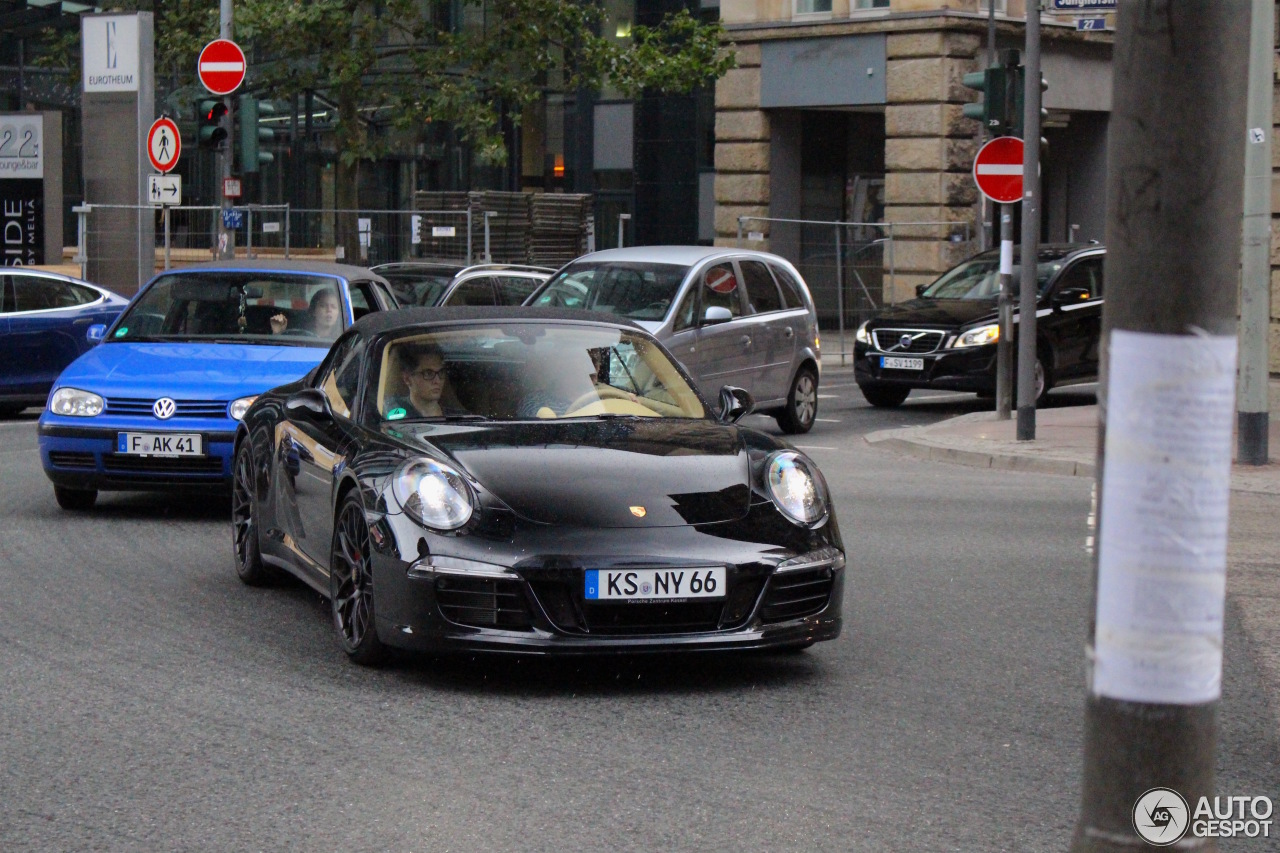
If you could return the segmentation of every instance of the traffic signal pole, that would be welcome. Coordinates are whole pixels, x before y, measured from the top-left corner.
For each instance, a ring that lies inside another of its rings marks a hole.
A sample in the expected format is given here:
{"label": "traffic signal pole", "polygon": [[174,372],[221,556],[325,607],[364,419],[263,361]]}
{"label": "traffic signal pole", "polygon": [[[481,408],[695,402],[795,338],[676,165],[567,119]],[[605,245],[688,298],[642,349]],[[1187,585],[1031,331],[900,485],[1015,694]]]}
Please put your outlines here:
{"label": "traffic signal pole", "polygon": [[1040,41],[1040,14],[1041,0],[1027,0],[1024,88],[1023,141],[1023,184],[1024,188],[1020,261],[1021,273],[1018,321],[1017,398],[1016,440],[1034,440],[1036,424],[1036,394],[1034,373],[1037,355],[1036,319],[1037,291],[1037,274],[1040,226],[1040,198],[1039,161],[1041,82]]}
{"label": "traffic signal pole", "polygon": [[[1120,3],[1112,66],[1114,83],[1107,162],[1107,298],[1104,306],[1099,391],[1099,502],[1093,623],[1088,644],[1082,806],[1072,845],[1074,853],[1118,853],[1142,848],[1142,832],[1175,850],[1214,851],[1215,840],[1195,837],[1192,813],[1201,796],[1214,796],[1216,762],[1216,712],[1221,693],[1223,621],[1236,350],[1236,291],[1239,273],[1247,78],[1250,3],[1215,0],[1126,0]],[[1175,790],[1186,806],[1167,796],[1155,821],[1136,806],[1154,787]]]}
{"label": "traffic signal pole", "polygon": [[[230,95],[226,95],[222,97],[225,109],[222,119],[225,134],[222,145],[217,153],[219,178],[217,191],[221,198],[221,211],[229,211],[232,205],[231,199],[226,196],[224,190],[226,180],[232,176],[233,134],[232,100]],[[235,238],[235,231],[226,227],[225,215],[220,215],[218,225],[219,236],[216,256],[219,260],[234,258]],[[233,39],[233,23],[232,0],[220,0],[220,37],[229,40]]]}

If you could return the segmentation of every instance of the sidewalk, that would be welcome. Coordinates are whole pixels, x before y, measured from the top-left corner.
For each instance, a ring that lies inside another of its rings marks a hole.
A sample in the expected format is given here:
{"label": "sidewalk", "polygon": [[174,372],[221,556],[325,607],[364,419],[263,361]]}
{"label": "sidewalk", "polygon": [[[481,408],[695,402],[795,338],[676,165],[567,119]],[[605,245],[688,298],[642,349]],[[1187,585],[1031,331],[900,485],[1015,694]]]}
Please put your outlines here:
{"label": "sidewalk", "polygon": [[[1233,464],[1228,561],[1228,606],[1238,612],[1275,719],[1280,726],[1280,523],[1280,382],[1272,381],[1270,389],[1269,449],[1272,462],[1264,467]],[[874,447],[936,461],[993,469],[1091,478],[1095,477],[1099,411],[1096,405],[1041,409],[1036,412],[1036,440],[1016,440],[1016,418],[1000,422],[993,412],[972,413],[928,426],[886,430],[866,435],[866,441]]]}

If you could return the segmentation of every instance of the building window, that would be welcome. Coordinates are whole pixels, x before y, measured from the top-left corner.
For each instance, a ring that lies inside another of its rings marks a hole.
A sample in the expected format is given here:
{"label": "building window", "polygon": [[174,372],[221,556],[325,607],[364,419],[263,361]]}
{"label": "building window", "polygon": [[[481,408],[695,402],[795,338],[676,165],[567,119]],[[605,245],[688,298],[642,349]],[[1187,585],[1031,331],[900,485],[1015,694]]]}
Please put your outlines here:
{"label": "building window", "polygon": [[793,0],[793,18],[805,18],[816,17],[829,18],[832,11],[832,0]]}
{"label": "building window", "polygon": [[855,14],[877,10],[888,10],[890,6],[890,0],[854,0],[851,4],[851,14]]}
{"label": "building window", "polygon": [[979,11],[983,13],[989,12],[993,3],[995,12],[1002,15],[1007,13],[1007,0],[979,0]]}

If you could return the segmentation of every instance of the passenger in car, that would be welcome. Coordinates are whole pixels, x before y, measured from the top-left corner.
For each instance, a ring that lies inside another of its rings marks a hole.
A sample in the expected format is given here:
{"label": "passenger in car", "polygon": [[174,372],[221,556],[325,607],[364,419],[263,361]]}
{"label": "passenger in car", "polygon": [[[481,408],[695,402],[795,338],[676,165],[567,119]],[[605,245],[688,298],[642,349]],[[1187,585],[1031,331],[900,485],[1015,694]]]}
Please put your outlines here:
{"label": "passenger in car", "polygon": [[[309,332],[322,339],[333,341],[342,330],[341,307],[336,291],[326,288],[317,292],[311,299],[307,312],[307,323],[300,327],[302,331]],[[282,334],[288,329],[289,319],[283,312],[270,317],[272,334]]]}
{"label": "passenger in car", "polygon": [[389,397],[384,404],[384,413],[389,420],[407,417],[437,417],[466,414],[464,410],[444,400],[447,380],[447,367],[443,354],[438,347],[430,344],[404,346],[399,354],[401,362],[401,376],[408,390],[408,394]]}

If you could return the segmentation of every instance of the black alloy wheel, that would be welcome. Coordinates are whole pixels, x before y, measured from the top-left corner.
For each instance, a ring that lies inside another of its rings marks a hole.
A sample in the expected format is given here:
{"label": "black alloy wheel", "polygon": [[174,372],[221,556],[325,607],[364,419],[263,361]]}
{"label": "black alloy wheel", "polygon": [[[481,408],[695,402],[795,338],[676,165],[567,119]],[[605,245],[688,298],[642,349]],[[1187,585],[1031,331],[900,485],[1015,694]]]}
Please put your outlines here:
{"label": "black alloy wheel", "polygon": [[799,369],[792,381],[785,406],[776,417],[779,426],[786,434],[801,434],[810,431],[816,418],[818,403],[818,377],[813,368],[807,365]]}
{"label": "black alloy wheel", "polygon": [[[1048,399],[1049,392],[1052,388],[1052,379],[1044,363],[1044,354],[1038,352],[1033,371],[1035,394],[1035,406],[1039,408],[1044,406]],[[1018,379],[1015,363],[1015,370],[1012,393],[1015,409],[1017,404],[1017,391]]]}
{"label": "black alloy wheel", "polygon": [[62,509],[70,511],[86,511],[92,509],[96,502],[98,491],[93,489],[73,489],[65,486],[55,485],[54,490],[55,498],[58,504]]}
{"label": "black alloy wheel", "polygon": [[250,586],[262,586],[270,584],[275,578],[275,573],[262,563],[260,548],[258,507],[252,446],[250,441],[245,440],[238,449],[234,463],[232,493],[232,518],[234,551],[236,572],[242,582]]}
{"label": "black alloy wheel", "polygon": [[330,568],[330,594],[333,622],[338,640],[344,651],[355,664],[373,667],[386,659],[389,650],[377,637],[375,622],[374,595],[369,531],[359,493],[350,493],[343,501],[335,528]]}
{"label": "black alloy wheel", "polygon": [[909,396],[911,389],[907,387],[873,383],[859,383],[859,388],[864,397],[872,406],[880,408],[895,408],[901,405]]}

